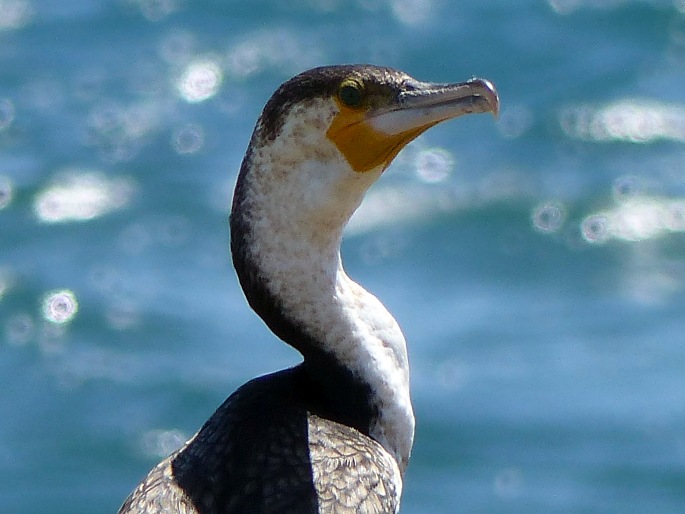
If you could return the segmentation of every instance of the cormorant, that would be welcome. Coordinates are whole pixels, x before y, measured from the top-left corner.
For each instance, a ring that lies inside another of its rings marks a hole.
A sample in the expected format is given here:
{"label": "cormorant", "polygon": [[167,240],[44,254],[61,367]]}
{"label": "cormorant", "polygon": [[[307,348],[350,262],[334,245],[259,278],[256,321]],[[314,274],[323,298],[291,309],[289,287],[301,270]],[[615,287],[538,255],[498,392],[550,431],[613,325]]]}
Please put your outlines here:
{"label": "cormorant", "polygon": [[249,381],[232,394],[185,445],[155,467],[125,501],[118,514],[233,514],[396,513],[399,508],[403,477],[413,444],[414,418],[410,397],[408,361],[404,336],[394,318],[377,299],[346,275],[339,256],[343,229],[366,192],[405,145],[434,124],[469,113],[498,112],[499,99],[491,82],[477,78],[453,85],[420,82],[399,70],[369,65],[344,65],[315,68],[297,75],[280,86],[267,103],[257,123],[237,179],[230,218],[232,261],[249,304],[278,337],[298,350],[304,358],[300,365]]}

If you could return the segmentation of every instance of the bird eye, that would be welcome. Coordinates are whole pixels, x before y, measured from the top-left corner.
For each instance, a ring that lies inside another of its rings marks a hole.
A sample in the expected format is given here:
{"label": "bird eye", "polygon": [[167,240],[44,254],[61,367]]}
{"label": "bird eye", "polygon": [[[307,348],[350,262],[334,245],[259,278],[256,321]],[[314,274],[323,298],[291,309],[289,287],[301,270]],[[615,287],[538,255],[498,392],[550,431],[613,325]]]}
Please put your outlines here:
{"label": "bird eye", "polygon": [[362,102],[362,90],[360,85],[355,82],[349,81],[343,83],[340,87],[338,95],[343,104],[349,107],[359,107]]}

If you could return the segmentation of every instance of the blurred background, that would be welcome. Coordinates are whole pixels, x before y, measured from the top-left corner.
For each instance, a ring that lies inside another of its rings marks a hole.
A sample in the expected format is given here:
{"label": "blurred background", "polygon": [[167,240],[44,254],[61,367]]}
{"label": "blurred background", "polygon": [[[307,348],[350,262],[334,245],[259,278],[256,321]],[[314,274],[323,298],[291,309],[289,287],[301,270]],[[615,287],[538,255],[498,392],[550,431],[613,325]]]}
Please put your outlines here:
{"label": "blurred background", "polygon": [[255,121],[271,92],[291,75],[318,64],[369,62],[401,68],[422,81],[457,81],[480,75],[496,83],[503,103],[500,120],[476,115],[435,127],[403,151],[350,224],[343,250],[348,273],[382,299],[404,328],[410,348],[417,433],[403,498],[403,513],[681,513],[685,504],[685,6],[683,0],[525,0],[520,2],[423,0],[260,0],[249,2],[206,0],[0,0],[0,511],[8,513],[113,513],[149,468],[191,436],[231,391],[250,378],[298,363],[298,355],[274,338],[246,305],[229,261],[227,217],[233,183]]}

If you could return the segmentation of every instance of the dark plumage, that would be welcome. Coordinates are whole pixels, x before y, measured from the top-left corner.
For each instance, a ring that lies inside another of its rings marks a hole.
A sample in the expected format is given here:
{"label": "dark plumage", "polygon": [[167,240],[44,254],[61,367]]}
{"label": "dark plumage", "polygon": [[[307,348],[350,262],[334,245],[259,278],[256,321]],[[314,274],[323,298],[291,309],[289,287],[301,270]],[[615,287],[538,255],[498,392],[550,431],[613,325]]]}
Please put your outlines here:
{"label": "dark plumage", "polygon": [[[316,514],[320,512],[353,513],[390,513],[396,510],[398,493],[388,474],[386,455],[378,443],[354,429],[321,416],[320,407],[322,400],[304,368],[300,366],[252,380],[240,388],[225,401],[191,441],[156,467],[126,501],[119,513],[143,513],[234,514],[241,513]],[[312,471],[315,466],[322,471],[316,484]],[[351,478],[349,472],[352,465],[356,474]]]}

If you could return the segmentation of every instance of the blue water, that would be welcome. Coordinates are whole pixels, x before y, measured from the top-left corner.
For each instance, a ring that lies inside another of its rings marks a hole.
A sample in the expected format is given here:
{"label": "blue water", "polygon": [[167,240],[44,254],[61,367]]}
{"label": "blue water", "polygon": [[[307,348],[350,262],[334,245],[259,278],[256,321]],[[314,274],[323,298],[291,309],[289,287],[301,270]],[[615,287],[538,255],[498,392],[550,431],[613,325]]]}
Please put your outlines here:
{"label": "blue water", "polygon": [[273,337],[246,306],[229,262],[227,216],[232,185],[256,117],[274,87],[300,70],[326,63],[371,62],[400,68],[423,80],[452,81],[481,75],[497,84],[502,102],[502,117],[472,116],[438,126],[404,150],[373,191],[351,225],[343,250],[348,272],[383,300],[400,322],[409,340],[417,431],[403,499],[403,513],[681,513],[685,507],[685,5],[682,1],[561,0],[509,2],[450,2],[434,0],[356,0],[235,2],[166,0],[70,1],[2,0],[0,6],[0,509],[4,513],[112,513],[147,470],[194,432],[232,390],[251,377],[295,364],[299,357]]}

